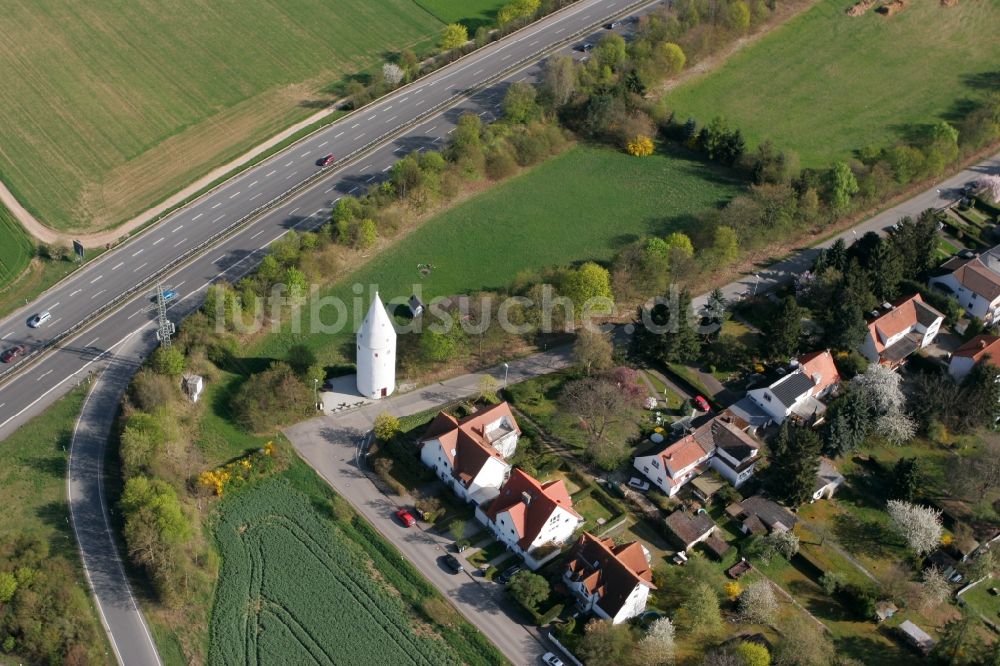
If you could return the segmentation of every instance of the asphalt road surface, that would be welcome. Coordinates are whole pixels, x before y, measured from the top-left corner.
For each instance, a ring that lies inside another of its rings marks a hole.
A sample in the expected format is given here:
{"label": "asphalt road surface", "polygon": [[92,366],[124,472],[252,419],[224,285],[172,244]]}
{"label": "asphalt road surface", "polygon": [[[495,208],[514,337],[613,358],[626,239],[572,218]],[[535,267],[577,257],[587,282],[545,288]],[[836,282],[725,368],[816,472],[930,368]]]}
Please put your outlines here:
{"label": "asphalt road surface", "polygon": [[[364,473],[360,444],[371,429],[377,415],[385,411],[401,416],[423,412],[478,393],[481,374],[459,376],[413,392],[392,397],[350,412],[311,419],[286,429],[285,433],[297,451],[331,486],[336,492],[347,499],[372,524],[516,666],[526,666],[540,663],[540,658],[546,651],[553,650],[535,628],[517,621],[522,612],[514,608],[501,586],[469,573],[454,574],[440,561],[452,544],[451,540],[425,531],[422,523],[411,529],[403,528],[393,516],[401,502],[412,507],[412,498],[387,497]],[[560,348],[510,362],[506,381],[513,383],[559,370],[573,363],[569,348]],[[501,381],[505,380],[505,371],[501,365],[486,372]]]}
{"label": "asphalt road surface", "polygon": [[[308,230],[327,220],[333,204],[344,195],[357,194],[386,176],[393,163],[410,151],[443,148],[462,113],[473,112],[487,121],[496,118],[503,95],[510,83],[537,76],[545,51],[566,41],[562,50],[573,54],[572,46],[599,38],[606,18],[657,4],[638,0],[583,0],[478,51],[346,117],[235,178],[83,268],[33,302],[0,322],[0,348],[21,344],[31,350],[40,348],[174,263],[187,251],[196,254],[162,280],[180,294],[169,310],[175,321],[198,306],[206,286],[219,279],[234,281],[254,267],[269,244],[291,230]],[[0,368],[8,376],[0,388],[0,439],[43,410],[89,372],[100,357],[155,316],[151,309],[154,284],[145,292],[109,310],[102,320],[65,344],[26,366]],[[302,188],[206,251],[196,251],[203,244],[297,185]],[[44,311],[51,313],[51,319],[37,330],[26,326],[31,315]],[[317,163],[330,153],[341,161],[325,169]],[[466,95],[486,81],[491,84]]]}

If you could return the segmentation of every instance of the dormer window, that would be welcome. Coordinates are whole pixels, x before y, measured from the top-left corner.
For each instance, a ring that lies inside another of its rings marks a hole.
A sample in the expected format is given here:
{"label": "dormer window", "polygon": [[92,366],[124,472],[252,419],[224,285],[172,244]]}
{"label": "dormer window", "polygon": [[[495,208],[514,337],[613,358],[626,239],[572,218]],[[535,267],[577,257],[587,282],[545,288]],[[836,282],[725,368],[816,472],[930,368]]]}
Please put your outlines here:
{"label": "dormer window", "polygon": [[652,466],[655,468],[659,468],[660,466],[659,461],[655,459],[654,458],[651,462]]}

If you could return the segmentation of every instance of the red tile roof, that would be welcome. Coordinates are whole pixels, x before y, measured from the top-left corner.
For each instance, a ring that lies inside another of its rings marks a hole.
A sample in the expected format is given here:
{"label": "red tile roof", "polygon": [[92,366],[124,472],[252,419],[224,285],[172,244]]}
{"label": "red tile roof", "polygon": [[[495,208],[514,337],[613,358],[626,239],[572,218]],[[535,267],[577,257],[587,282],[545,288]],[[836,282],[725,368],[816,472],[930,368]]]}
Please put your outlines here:
{"label": "red tile roof", "polygon": [[982,259],[978,257],[954,271],[953,275],[958,282],[966,288],[991,302],[1000,296],[1000,275],[983,264]]}
{"label": "red tile roof", "polygon": [[[833,358],[828,350],[823,350],[804,355],[798,358],[800,369],[814,381],[815,385],[812,394],[817,395],[822,393],[831,386],[839,383],[841,379]],[[818,376],[818,384],[816,382]]]}
{"label": "red tile roof", "polygon": [[519,429],[508,404],[504,402],[482,410],[460,420],[445,412],[440,412],[431,423],[420,441],[422,445],[431,440],[439,440],[444,453],[452,467],[452,475],[467,487],[478,474],[489,458],[504,460],[485,434],[485,427],[499,419],[505,417],[519,435]]}
{"label": "red tile roof", "polygon": [[561,507],[577,518],[582,518],[572,507],[572,501],[563,481],[559,479],[542,484],[522,470],[515,468],[509,478],[501,488],[499,494],[490,504],[485,513],[490,521],[494,521],[501,512],[509,512],[519,538],[518,545],[525,551],[533,543],[557,507]]}
{"label": "red tile roof", "polygon": [[989,335],[980,335],[971,339],[954,352],[952,356],[961,356],[970,358],[976,363],[980,362],[985,356],[989,356],[992,364],[1000,366],[1000,337]]}
{"label": "red tile roof", "polygon": [[656,589],[652,582],[652,571],[639,542],[616,545],[611,538],[603,539],[584,533],[576,546],[573,559],[568,563],[568,569],[574,580],[580,581],[591,595],[598,594],[600,607],[609,615],[614,618],[637,584],[651,589]]}
{"label": "red tile roof", "polygon": [[892,309],[869,323],[869,331],[875,345],[876,352],[880,354],[885,350],[884,341],[898,334],[911,329],[918,323],[928,323],[934,319],[943,316],[940,312],[925,303],[919,293],[895,303]]}

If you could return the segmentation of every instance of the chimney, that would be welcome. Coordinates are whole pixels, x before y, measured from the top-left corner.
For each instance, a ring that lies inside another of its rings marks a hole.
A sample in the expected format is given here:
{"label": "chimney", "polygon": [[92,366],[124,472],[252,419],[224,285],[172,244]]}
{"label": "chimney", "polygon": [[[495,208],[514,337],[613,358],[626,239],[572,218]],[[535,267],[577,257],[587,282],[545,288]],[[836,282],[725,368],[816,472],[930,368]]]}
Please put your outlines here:
{"label": "chimney", "polygon": [[521,492],[522,500],[523,501],[525,505],[530,505],[530,504],[532,500],[531,494],[526,491]]}
{"label": "chimney", "polygon": [[812,378],[814,385],[818,385],[821,383],[822,379],[822,375],[819,373],[813,373]]}

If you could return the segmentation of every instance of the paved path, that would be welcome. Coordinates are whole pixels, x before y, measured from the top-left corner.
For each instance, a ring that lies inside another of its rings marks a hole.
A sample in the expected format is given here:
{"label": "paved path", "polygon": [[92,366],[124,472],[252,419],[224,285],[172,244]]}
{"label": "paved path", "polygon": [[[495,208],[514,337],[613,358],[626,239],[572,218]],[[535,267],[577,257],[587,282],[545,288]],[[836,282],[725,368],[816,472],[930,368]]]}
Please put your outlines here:
{"label": "paved path", "polygon": [[[882,232],[905,215],[915,217],[928,208],[940,208],[954,202],[959,196],[963,185],[986,174],[1000,173],[1000,152],[976,164],[971,166],[907,200],[884,211],[841,233],[814,246],[795,253],[791,256],[753,274],[745,276],[722,287],[723,294],[728,301],[739,300],[741,294],[757,292],[762,293],[788,282],[795,276],[811,268],[820,249],[831,246],[838,239],[843,239],[848,243],[870,231]],[[693,298],[693,306],[697,312],[707,303],[707,293]]]}
{"label": "paved path", "polygon": [[67,492],[72,524],[78,543],[85,572],[94,593],[97,607],[118,662],[126,665],[159,666],[161,662],[155,644],[131,591],[116,544],[105,500],[103,472],[106,446],[125,388],[154,342],[149,334],[127,341],[94,382],[77,422],[71,444],[67,483]]}
{"label": "paved path", "polygon": [[[432,385],[414,392],[393,397],[349,412],[312,419],[286,429],[285,433],[298,452],[331,486],[336,492],[344,497],[370,522],[488,638],[495,644],[512,663],[519,665],[536,664],[547,649],[537,629],[515,620],[520,614],[507,600],[502,587],[466,573],[453,575],[438,562],[452,540],[431,534],[423,529],[404,529],[395,520],[393,514],[398,505],[407,500],[386,496],[359,468],[359,445],[371,428],[376,416],[384,411],[400,416],[411,415],[478,394],[481,374],[470,374]],[[512,383],[558,370],[572,364],[569,348],[561,348],[510,362],[507,380]],[[487,372],[502,382],[505,376],[502,365]]]}

